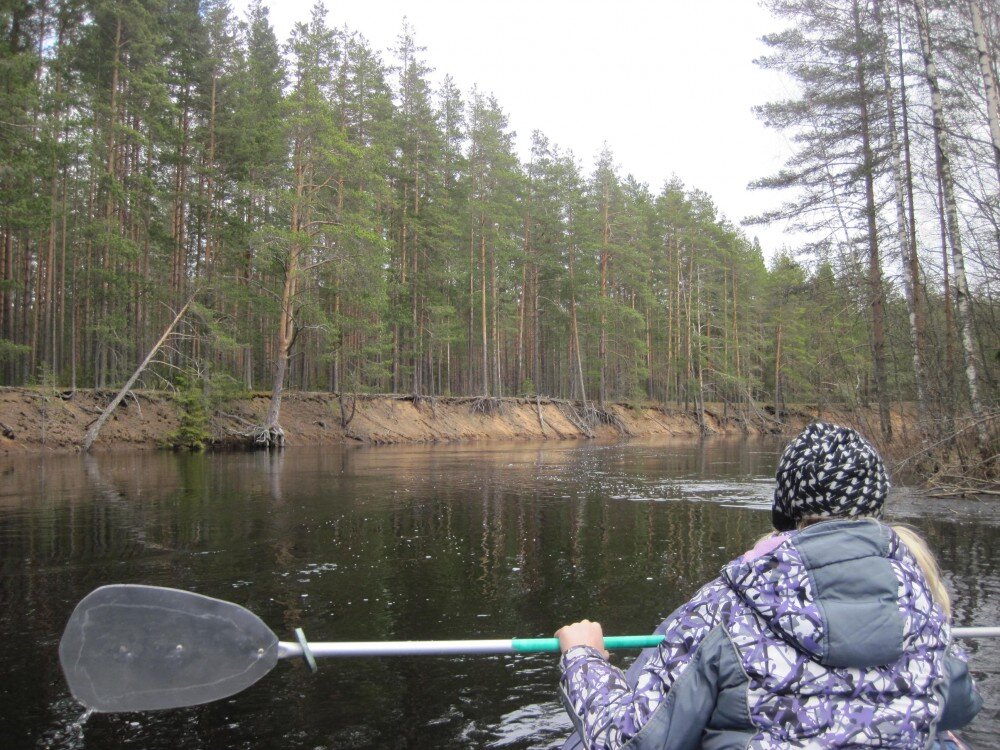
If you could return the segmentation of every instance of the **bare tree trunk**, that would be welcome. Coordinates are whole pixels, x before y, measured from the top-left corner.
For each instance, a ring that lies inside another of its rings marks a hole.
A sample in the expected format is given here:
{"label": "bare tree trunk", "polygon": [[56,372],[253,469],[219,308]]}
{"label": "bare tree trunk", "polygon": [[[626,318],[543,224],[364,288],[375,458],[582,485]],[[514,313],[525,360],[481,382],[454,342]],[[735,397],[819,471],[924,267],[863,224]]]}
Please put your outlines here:
{"label": "bare tree trunk", "polygon": [[694,378],[693,359],[693,330],[692,307],[693,295],[691,289],[694,275],[693,270],[693,252],[688,261],[688,283],[685,291],[686,321],[686,379],[684,391],[684,406],[685,410],[689,407]]}
{"label": "bare tree trunk", "polygon": [[[12,332],[13,304],[13,294],[9,290],[13,288],[13,284],[0,284],[0,338],[13,339]],[[0,280],[7,282],[13,282],[13,236],[9,227],[5,227],[3,233],[3,240],[0,244]]]}
{"label": "bare tree trunk", "polygon": [[276,361],[269,407],[258,442],[277,447],[284,447],[284,434],[280,424],[280,410],[290,351],[295,339],[294,319],[291,310],[296,289],[296,278],[297,270],[292,259],[285,273],[279,322]]}
{"label": "bare tree trunk", "polygon": [[610,235],[609,212],[609,186],[605,183],[603,191],[603,206],[602,217],[603,221],[602,234],[602,248],[600,258],[600,317],[599,350],[598,354],[600,371],[599,378],[598,403],[603,410],[606,398],[607,341],[606,318],[607,286]]}
{"label": "bare tree trunk", "polygon": [[956,354],[954,309],[947,232],[947,221],[944,208],[943,189],[939,170],[937,177],[938,191],[938,206],[942,265],[945,323],[945,365],[943,371],[944,384],[941,399],[945,407],[946,428],[949,433],[953,431],[956,408],[955,374]]}
{"label": "bare tree trunk", "polygon": [[699,268],[697,276],[696,290],[698,297],[695,307],[696,315],[696,332],[698,337],[697,350],[697,372],[698,388],[696,398],[696,407],[701,434],[708,433],[708,429],[705,419],[704,396],[703,360],[701,328],[701,297],[702,293],[701,284],[701,269]]}
{"label": "bare tree trunk", "polygon": [[974,37],[984,84],[987,112],[993,148],[994,161],[998,176],[1000,179],[1000,95],[990,53],[987,44],[980,0],[969,0]]}
{"label": "bare tree trunk", "polygon": [[744,397],[741,382],[741,371],[740,346],[738,316],[738,274],[735,269],[732,275],[732,298],[733,306],[732,319],[733,335],[734,365],[734,373],[737,385],[737,393],[736,397],[738,402]]}
{"label": "bare tree trunk", "polygon": [[499,288],[499,264],[496,256],[497,252],[498,237],[495,231],[493,244],[490,255],[491,288],[494,367],[494,392],[497,397],[503,397],[502,361],[501,354]]}
{"label": "bare tree trunk", "polygon": [[481,217],[480,224],[481,233],[480,243],[481,287],[480,291],[481,303],[481,334],[482,356],[482,388],[483,396],[489,396],[489,370],[488,359],[489,349],[487,332],[487,279],[486,256],[486,244],[484,222]]}
{"label": "bare tree trunk", "polygon": [[670,267],[671,263],[670,240],[666,239],[664,247],[666,255],[667,281],[668,290],[667,297],[667,339],[666,358],[667,380],[664,395],[664,400],[669,401],[672,392],[676,396],[676,391],[672,386],[672,379],[671,374],[675,369],[676,350],[674,346],[674,303],[678,294],[679,284],[675,284],[673,288],[669,288],[671,280]]}
{"label": "bare tree trunk", "polygon": [[205,235],[206,234],[204,258],[205,270],[208,280],[211,281],[213,274],[213,260],[215,253],[214,213],[216,206],[215,196],[216,140],[216,120],[218,75],[213,71],[210,99],[210,110],[208,126],[209,130],[209,142],[207,155],[206,176],[207,210]]}
{"label": "bare tree trunk", "polygon": [[972,416],[976,426],[980,450],[985,453],[988,443],[988,434],[984,418],[985,412],[980,395],[978,366],[973,337],[969,292],[959,226],[959,221],[944,118],[942,97],[932,50],[926,0],[914,0],[920,33],[925,75],[930,91],[938,170],[941,182],[954,270],[958,329],[962,342],[966,377],[968,384]]}
{"label": "bare tree trunk", "polygon": [[576,306],[574,279],[574,247],[569,247],[569,261],[568,266],[570,287],[571,291],[570,306],[573,348],[576,356],[576,367],[579,381],[580,396],[586,410],[586,396],[584,376],[580,346]]}
{"label": "bare tree trunk", "polygon": [[[515,393],[520,390],[524,377],[525,365],[525,341],[527,334],[526,324],[527,320],[526,310],[529,298],[528,291],[529,280],[533,277],[528,274],[529,259],[532,253],[531,244],[531,233],[532,187],[529,182],[526,212],[524,223],[524,238],[523,242],[524,262],[522,266],[521,288],[518,306],[518,325],[515,346],[515,372],[514,385]],[[537,394],[538,384],[533,382]]]}
{"label": "bare tree trunk", "polygon": [[[115,205],[113,184],[117,176],[117,125],[118,95],[121,53],[124,46],[122,38],[123,24],[120,16],[117,20],[110,90],[110,96],[106,166],[107,181],[104,211],[104,232],[106,238],[110,238],[112,231],[112,222],[115,212]],[[98,334],[95,339],[95,386],[100,389],[105,385],[107,373],[108,345],[103,334]],[[99,324],[105,324],[108,317],[109,284],[105,279],[101,285]],[[111,241],[105,238],[101,263],[106,278],[110,275],[111,259]]]}
{"label": "bare tree trunk", "polygon": [[781,370],[782,364],[781,360],[782,350],[782,332],[781,325],[778,323],[775,333],[775,356],[774,379],[774,408],[775,418],[780,421],[781,419],[780,404],[783,399],[781,395]]}
{"label": "bare tree trunk", "polygon": [[924,329],[923,312],[920,302],[919,264],[916,255],[916,244],[910,236],[906,207],[906,187],[896,122],[890,63],[888,36],[885,30],[880,1],[876,0],[873,5],[882,43],[883,77],[883,90],[888,116],[891,162],[895,192],[896,224],[900,255],[904,259],[907,272],[904,278],[911,344],[913,351],[913,369],[917,399],[919,428],[921,433],[926,434],[930,428],[930,421],[926,388],[926,372],[924,364]]}
{"label": "bare tree trunk", "polygon": [[879,408],[881,433],[885,440],[892,441],[892,428],[888,403],[888,387],[885,356],[884,292],[877,232],[877,212],[874,187],[874,159],[870,137],[870,118],[868,108],[868,87],[861,45],[862,33],[858,0],[853,0],[852,11],[855,32],[856,74],[859,97],[866,200],[866,211],[869,251],[869,275],[872,313],[873,361],[877,401]]}
{"label": "bare tree trunk", "polygon": [[652,315],[651,306],[647,306],[644,312],[646,351],[646,361],[647,375],[646,390],[647,398],[652,400],[654,391],[655,382],[654,377],[652,329]]}
{"label": "bare tree trunk", "polygon": [[160,348],[171,334],[174,328],[187,311],[194,299],[193,294],[179,311],[158,340],[150,350],[144,359],[112,401],[87,432],[82,447],[82,452],[88,452],[92,446],[104,424],[120,403]]}
{"label": "bare tree trunk", "polygon": [[469,306],[467,360],[467,371],[465,379],[465,392],[472,392],[474,378],[475,360],[473,348],[475,325],[476,294],[475,289],[475,232],[473,228],[470,232],[469,275]]}
{"label": "bare tree trunk", "polygon": [[575,352],[576,366],[579,382],[580,396],[585,408],[587,402],[581,352],[576,309],[575,292],[571,294],[571,318],[573,342],[573,347]]}
{"label": "bare tree trunk", "polygon": [[[293,305],[297,290],[300,257],[302,249],[299,238],[294,238],[285,263],[278,331],[276,361],[269,408],[257,442],[269,446],[284,447],[284,433],[280,425],[280,409],[290,352],[296,337],[296,330],[293,312]],[[301,231],[304,220],[302,216],[306,190],[306,166],[308,158],[304,144],[297,142],[294,149],[295,179],[295,200],[292,206],[290,228],[293,235]]]}
{"label": "bare tree trunk", "polygon": [[540,344],[539,281],[539,271],[538,264],[534,263],[532,270],[533,279],[532,286],[533,295],[532,316],[532,380],[538,393],[542,391],[542,379],[540,353]]}

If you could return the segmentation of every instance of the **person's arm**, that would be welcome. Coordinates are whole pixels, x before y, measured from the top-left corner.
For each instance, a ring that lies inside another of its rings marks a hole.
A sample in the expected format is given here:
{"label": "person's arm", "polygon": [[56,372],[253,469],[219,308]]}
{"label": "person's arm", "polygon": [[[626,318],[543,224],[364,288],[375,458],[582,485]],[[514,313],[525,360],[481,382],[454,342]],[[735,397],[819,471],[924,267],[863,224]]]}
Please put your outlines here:
{"label": "person's arm", "polygon": [[[562,674],[560,692],[569,714],[581,736],[585,747],[606,750],[622,747],[641,732],[656,712],[657,731],[694,737],[695,745],[689,745],[686,740],[676,747],[695,747],[714,702],[714,685],[710,665],[698,655],[699,647],[717,623],[719,606],[728,596],[728,588],[718,580],[702,588],[693,599],[673,613],[658,630],[666,636],[663,643],[641,669],[634,686],[629,684],[621,670],[608,663],[599,624],[585,621],[564,628],[558,632],[564,653],[560,663]],[[686,714],[683,727],[671,729],[670,716],[679,703],[687,713],[695,703],[704,717]],[[686,669],[697,661],[698,666],[686,681],[684,696],[668,702],[670,691]]]}
{"label": "person's arm", "polygon": [[943,711],[937,725],[938,730],[960,729],[971,723],[982,707],[983,701],[968,670],[967,657],[962,649],[953,645],[945,656],[945,680],[943,685],[944,703]]}

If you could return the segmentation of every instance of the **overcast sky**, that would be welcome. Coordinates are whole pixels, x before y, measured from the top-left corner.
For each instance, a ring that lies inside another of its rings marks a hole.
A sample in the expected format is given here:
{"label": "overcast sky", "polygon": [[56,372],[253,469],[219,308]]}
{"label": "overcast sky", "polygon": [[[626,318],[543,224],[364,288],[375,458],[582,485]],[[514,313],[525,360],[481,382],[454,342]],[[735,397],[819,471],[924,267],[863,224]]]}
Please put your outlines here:
{"label": "overcast sky", "polygon": [[[734,222],[778,204],[781,194],[746,190],[748,182],[776,171],[790,152],[782,134],[764,128],[752,114],[751,107],[788,94],[784,80],[752,64],[765,51],[759,37],[780,27],[754,0],[603,0],[507,0],[486,3],[479,0],[359,0],[348,2],[327,1],[328,23],[361,32],[389,63],[405,16],[411,24],[435,83],[449,73],[464,93],[476,85],[485,93],[493,93],[509,118],[523,160],[527,155],[532,130],[538,129],[563,150],[571,150],[589,174],[604,141],[611,147],[622,175],[631,173],[657,193],[671,174],[711,195],[721,213]],[[263,0],[280,41],[285,42],[293,23],[308,21],[314,0]],[[747,227],[748,236],[759,236],[767,254],[795,241],[775,227]],[[241,16],[249,0],[235,0],[236,10]]]}

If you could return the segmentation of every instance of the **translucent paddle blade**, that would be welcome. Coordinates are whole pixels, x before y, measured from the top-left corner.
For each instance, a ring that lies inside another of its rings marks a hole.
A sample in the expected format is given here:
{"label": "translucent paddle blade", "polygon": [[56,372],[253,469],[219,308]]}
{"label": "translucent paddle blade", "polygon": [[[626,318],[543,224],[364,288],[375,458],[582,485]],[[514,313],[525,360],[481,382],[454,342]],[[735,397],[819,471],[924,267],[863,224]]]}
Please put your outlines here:
{"label": "translucent paddle blade", "polygon": [[142,711],[196,705],[224,698],[244,690],[269,672],[277,662],[278,638],[256,615],[237,605],[190,592],[143,585],[112,585],[95,589],[77,605],[66,627],[59,648],[60,661],[71,692],[82,704],[99,712]]}

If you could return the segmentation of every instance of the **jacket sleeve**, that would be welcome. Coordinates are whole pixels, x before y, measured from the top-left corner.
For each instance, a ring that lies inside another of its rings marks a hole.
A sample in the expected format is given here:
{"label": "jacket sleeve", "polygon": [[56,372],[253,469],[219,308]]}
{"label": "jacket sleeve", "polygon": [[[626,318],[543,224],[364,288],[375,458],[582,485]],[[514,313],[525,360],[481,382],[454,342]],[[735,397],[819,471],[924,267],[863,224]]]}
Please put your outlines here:
{"label": "jacket sleeve", "polygon": [[[694,661],[701,645],[720,619],[720,607],[732,596],[725,584],[718,579],[702,588],[692,599],[672,614],[656,631],[664,633],[664,641],[641,667],[633,683],[617,668],[608,663],[596,649],[580,646],[568,650],[561,659],[560,695],[586,748],[609,750],[622,747],[638,734],[657,710],[664,705],[672,688]],[[701,678],[697,683],[707,695],[701,702],[710,710],[714,703],[713,686]],[[694,735],[700,738],[700,725]]]}
{"label": "jacket sleeve", "polygon": [[945,678],[943,687],[944,699],[943,712],[936,727],[940,730],[959,729],[971,723],[982,707],[983,701],[968,670],[967,658],[963,650],[953,645],[945,656]]}

